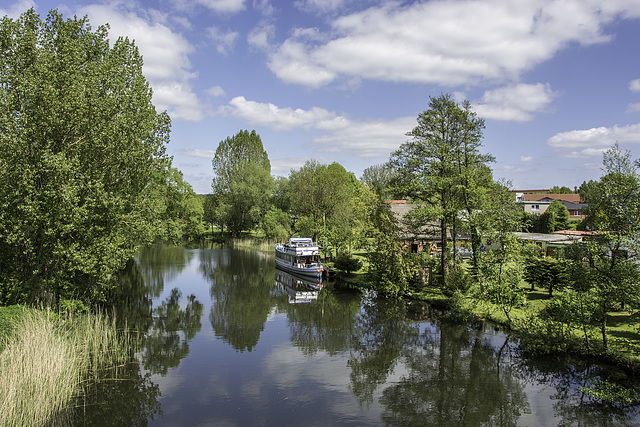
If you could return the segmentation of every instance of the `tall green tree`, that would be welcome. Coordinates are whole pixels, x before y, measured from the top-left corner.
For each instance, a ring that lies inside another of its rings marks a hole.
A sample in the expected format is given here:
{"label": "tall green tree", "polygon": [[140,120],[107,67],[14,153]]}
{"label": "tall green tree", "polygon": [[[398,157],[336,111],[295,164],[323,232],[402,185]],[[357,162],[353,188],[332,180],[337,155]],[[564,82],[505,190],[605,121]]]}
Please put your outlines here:
{"label": "tall green tree", "polygon": [[640,243],[637,238],[640,233],[640,176],[637,171],[638,161],[633,162],[629,150],[622,150],[617,144],[603,154],[603,169],[605,173],[597,183],[590,183],[584,199],[588,205],[588,222],[592,230],[598,231],[597,239],[575,251],[573,271],[582,272],[573,276],[574,287],[591,294],[600,310],[600,325],[604,347],[609,348],[606,334],[608,313],[623,306],[640,307],[640,271],[638,267],[637,258],[640,251]]}
{"label": "tall green tree", "polygon": [[165,145],[169,139],[170,119],[166,113],[158,114],[151,101],[152,91],[142,73],[143,60],[133,42],[121,37],[110,47],[107,27],[101,26],[94,31],[86,18],[65,19],[56,11],[51,11],[43,22],[32,8],[15,20],[5,17],[0,22],[0,183],[0,302],[51,301],[57,297],[72,297],[93,300],[103,298],[105,289],[115,284],[115,273],[137,250],[140,243],[152,241],[157,231],[156,201],[148,197],[148,188],[159,165],[165,163]]}
{"label": "tall green tree", "polygon": [[342,165],[335,163],[324,165],[314,160],[310,160],[299,170],[291,172],[289,179],[289,188],[291,212],[298,218],[296,222],[296,230],[311,234],[315,240],[319,234],[323,233],[325,228],[335,224],[339,213],[344,213],[344,205],[350,203],[355,194],[358,182],[354,175],[346,170]]}
{"label": "tall green tree", "polygon": [[212,190],[219,198],[219,202],[227,206],[225,221],[230,232],[238,237],[242,231],[251,229],[258,224],[262,215],[267,211],[269,199],[273,190],[273,179],[270,174],[271,168],[267,153],[264,149],[260,136],[254,131],[242,130],[232,137],[228,137],[219,143],[212,164],[215,176],[212,182]]}
{"label": "tall green tree", "polygon": [[443,248],[440,267],[442,273],[443,287],[447,286],[448,266],[448,252],[447,247],[449,230],[456,228],[461,210],[466,212],[476,250],[480,245],[476,224],[475,214],[479,209],[483,191],[479,189],[487,182],[491,182],[490,173],[487,177],[486,163],[492,161],[492,157],[479,152],[484,122],[471,111],[468,101],[459,106],[449,95],[442,95],[435,98],[430,98],[429,109],[418,116],[416,127],[406,135],[413,137],[391,155],[390,164],[396,170],[395,183],[406,195],[424,206],[420,211],[426,221],[438,221],[441,243]]}
{"label": "tall green tree", "polygon": [[550,212],[553,216],[553,225],[554,231],[565,230],[569,229],[570,225],[570,214],[568,210],[564,204],[559,200],[554,200],[545,212]]}

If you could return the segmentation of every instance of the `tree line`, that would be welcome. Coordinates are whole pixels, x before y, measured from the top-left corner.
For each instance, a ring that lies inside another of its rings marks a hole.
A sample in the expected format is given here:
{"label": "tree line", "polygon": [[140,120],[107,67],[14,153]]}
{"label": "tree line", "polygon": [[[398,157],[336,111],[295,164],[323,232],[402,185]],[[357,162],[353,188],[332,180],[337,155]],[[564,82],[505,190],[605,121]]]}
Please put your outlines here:
{"label": "tree line", "polygon": [[[512,309],[524,303],[523,284],[546,286],[574,302],[558,304],[584,314],[565,317],[590,326],[599,323],[606,344],[607,313],[622,307],[638,307],[637,235],[640,227],[638,163],[616,145],[604,155],[602,179],[583,184],[578,190],[590,208],[582,227],[595,233],[589,242],[569,249],[561,266],[541,264],[542,255],[518,242],[513,233],[529,227],[510,190],[510,183],[493,178],[493,156],[482,151],[484,121],[473,112],[468,101],[457,103],[448,94],[430,98],[429,108],[418,116],[416,126],[407,132],[408,140],[392,153],[386,163],[367,168],[360,179],[337,163],[325,165],[311,159],[285,177],[273,178],[269,159],[257,132],[244,130],[219,142],[213,161],[212,195],[197,196],[164,150],[169,141],[170,119],[166,112],[158,113],[151,102],[152,90],[142,74],[142,58],[133,42],[123,37],[110,46],[105,25],[92,30],[86,18],[65,19],[53,10],[43,22],[32,9],[15,21],[6,17],[0,22],[0,232],[0,303],[29,302],[54,302],[61,299],[105,300],[117,285],[117,273],[143,246],[159,240],[173,241],[203,235],[205,223],[235,237],[246,231],[259,232],[268,240],[283,240],[293,235],[310,236],[329,245],[347,271],[360,268],[350,255],[361,248],[367,253],[366,282],[382,296],[404,296],[414,284],[417,270],[424,264],[431,265],[436,285],[449,296],[464,295],[493,302],[509,317]],[[410,254],[402,248],[401,239],[419,235],[428,224],[441,243],[440,257],[432,258],[428,253]],[[546,218],[536,217],[537,225],[548,231],[566,226],[566,212],[556,204]],[[386,201],[406,198],[418,207],[400,223]],[[456,251],[462,235],[468,235],[472,258],[467,264]],[[544,269],[547,278],[533,277]]]}

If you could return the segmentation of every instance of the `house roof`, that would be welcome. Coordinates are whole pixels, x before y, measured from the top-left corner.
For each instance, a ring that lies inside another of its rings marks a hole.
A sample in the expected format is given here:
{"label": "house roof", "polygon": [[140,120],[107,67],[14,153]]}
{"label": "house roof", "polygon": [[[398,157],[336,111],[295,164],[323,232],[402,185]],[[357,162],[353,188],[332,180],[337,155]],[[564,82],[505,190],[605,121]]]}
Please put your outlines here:
{"label": "house roof", "polygon": [[548,201],[559,200],[574,203],[581,203],[580,194],[571,193],[573,194],[522,194],[522,201],[547,201],[544,199],[548,199]]}

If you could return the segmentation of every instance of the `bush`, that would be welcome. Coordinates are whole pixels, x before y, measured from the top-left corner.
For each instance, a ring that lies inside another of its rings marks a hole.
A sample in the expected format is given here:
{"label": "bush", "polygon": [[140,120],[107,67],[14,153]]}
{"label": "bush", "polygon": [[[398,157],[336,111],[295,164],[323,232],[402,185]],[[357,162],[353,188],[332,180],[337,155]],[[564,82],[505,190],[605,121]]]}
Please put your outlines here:
{"label": "bush", "polygon": [[338,270],[343,271],[349,274],[362,268],[362,261],[359,259],[352,256],[348,254],[342,254],[337,256],[334,262],[334,268]]}

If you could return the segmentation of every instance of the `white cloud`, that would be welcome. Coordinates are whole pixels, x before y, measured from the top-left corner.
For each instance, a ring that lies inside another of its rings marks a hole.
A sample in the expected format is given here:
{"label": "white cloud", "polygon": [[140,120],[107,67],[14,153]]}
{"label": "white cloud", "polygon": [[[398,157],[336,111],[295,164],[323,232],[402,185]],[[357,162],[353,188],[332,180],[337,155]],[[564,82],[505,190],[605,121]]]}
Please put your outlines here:
{"label": "white cloud", "polygon": [[240,96],[232,99],[229,103],[229,106],[224,109],[224,113],[246,120],[253,125],[257,125],[268,126],[273,129],[279,131],[286,131],[298,128],[308,129],[313,128],[323,130],[333,130],[339,128],[343,128],[349,125],[349,120],[332,112],[318,107],[314,107],[309,110],[286,108],[282,108],[270,103],[262,103],[246,100],[244,97]]}
{"label": "white cloud", "polygon": [[313,12],[319,12],[324,13],[329,12],[336,11],[343,7],[345,3],[345,0],[298,0],[294,2],[294,6],[299,9],[304,11]]}
{"label": "white cloud", "polygon": [[[454,86],[489,82],[494,84],[517,79],[525,72],[554,56],[557,52],[574,41],[584,45],[607,42],[612,38],[604,33],[603,27],[619,16],[626,17],[636,16],[640,13],[634,3],[621,1],[604,4],[598,0],[561,0],[543,2],[536,0],[478,0],[474,1],[441,1],[419,2],[406,6],[393,2],[340,17],[332,23],[332,31],[322,35],[327,41],[299,40],[296,33],[271,52],[268,62],[270,68],[282,81],[316,87],[329,83],[339,76],[391,81],[404,81]],[[297,4],[312,5],[318,2],[306,1]]]}
{"label": "white cloud", "polygon": [[233,50],[233,46],[239,34],[237,32],[231,31],[224,32],[218,28],[214,26],[215,27],[209,27],[207,30],[208,37],[211,39],[217,44],[216,48],[218,52],[224,55],[228,54]]}
{"label": "white cloud", "polygon": [[166,26],[157,22],[151,22],[142,18],[134,11],[128,10],[124,4],[115,5],[89,5],[78,11],[78,16],[88,15],[93,27],[106,23],[110,24],[109,37],[113,42],[120,36],[126,36],[135,41],[144,59],[143,73],[149,82],[153,90],[153,103],[159,111],[167,110],[173,119],[181,119],[195,121],[203,119],[205,109],[192,89],[191,81],[198,76],[192,70],[188,56],[195,48],[182,36],[173,32]]}
{"label": "white cloud", "polygon": [[241,11],[245,9],[245,0],[197,0],[197,3],[213,11],[223,13],[233,13]]}
{"label": "white cloud", "polygon": [[311,157],[297,157],[293,158],[289,157],[290,158],[286,158],[270,159],[271,171],[272,175],[283,176],[288,176],[292,169],[299,169],[309,160],[311,160]]}
{"label": "white cloud", "polygon": [[12,19],[17,19],[21,14],[25,12],[32,7],[37,10],[37,4],[32,0],[20,0],[10,5],[8,9],[4,9],[0,8],[0,18],[6,16]]}
{"label": "white cloud", "polygon": [[223,88],[219,86],[215,86],[206,90],[205,92],[210,95],[214,97],[222,97],[226,95],[226,94]]}
{"label": "white cloud", "polygon": [[533,113],[543,112],[557,95],[551,88],[549,84],[536,83],[538,84],[522,84],[512,85],[494,90],[486,91],[482,98],[478,103],[474,103],[473,109],[477,112],[479,116],[489,119],[520,122],[533,120],[534,116]]}
{"label": "white cloud", "polygon": [[530,162],[534,160],[534,157],[530,156],[521,156],[520,159],[523,162]]}
{"label": "white cloud", "polygon": [[640,92],[640,79],[637,79],[633,80],[629,83],[629,87],[630,91],[635,92]]}
{"label": "white cloud", "polygon": [[548,146],[558,149],[563,150],[566,157],[586,157],[601,156],[602,152],[614,145],[615,142],[626,143],[640,143],[640,123],[625,126],[601,127],[582,130],[575,130],[556,134],[547,141]]}
{"label": "white cloud", "polygon": [[181,153],[186,156],[193,157],[211,159],[215,156],[215,151],[212,150],[196,149],[185,148],[181,150]]}
{"label": "white cloud", "polygon": [[273,38],[275,34],[275,27],[270,24],[261,24],[253,29],[248,35],[247,38],[249,45],[259,50],[266,50],[270,47],[270,42]]}
{"label": "white cloud", "polygon": [[406,117],[390,120],[377,120],[355,121],[343,116],[318,107],[313,107],[307,110],[301,109],[281,108],[271,103],[261,103],[247,100],[241,96],[231,100],[228,106],[222,109],[222,113],[246,120],[253,126],[267,126],[277,131],[287,131],[295,129],[301,129],[327,132],[323,135],[313,138],[310,142],[318,152],[352,152],[356,157],[367,158],[387,155],[408,139],[404,135],[416,125],[416,117]]}
{"label": "white cloud", "polygon": [[415,117],[405,117],[392,120],[372,120],[361,122],[353,122],[348,127],[320,137],[314,138],[311,142],[319,151],[334,152],[352,152],[355,156],[368,159],[381,156],[387,156],[407,140],[406,133],[415,127],[416,123]]}
{"label": "white cloud", "polygon": [[625,111],[629,113],[633,112],[637,112],[640,111],[640,101],[639,103],[635,103],[629,104],[627,110]]}

